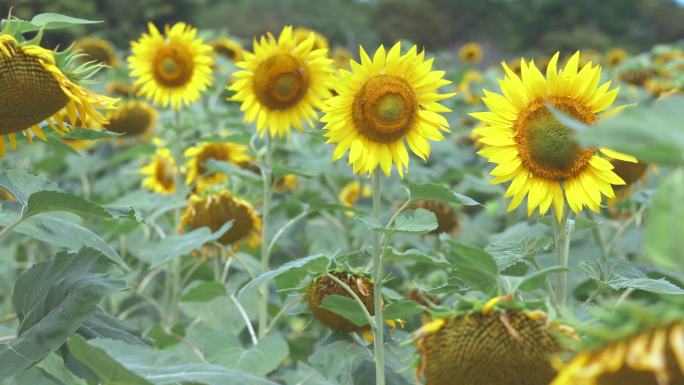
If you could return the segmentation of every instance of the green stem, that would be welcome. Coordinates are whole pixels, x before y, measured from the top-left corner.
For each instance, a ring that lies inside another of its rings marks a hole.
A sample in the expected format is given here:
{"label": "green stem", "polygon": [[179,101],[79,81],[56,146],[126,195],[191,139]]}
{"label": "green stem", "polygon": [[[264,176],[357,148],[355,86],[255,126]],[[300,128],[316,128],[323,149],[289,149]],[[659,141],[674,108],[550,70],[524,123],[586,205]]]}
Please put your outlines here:
{"label": "green stem", "polygon": [[[565,206],[561,218],[558,218],[554,210],[554,216],[553,220],[554,226],[554,248],[557,264],[564,268],[568,268],[568,255],[566,245],[566,241],[568,244],[568,233],[566,230],[568,220],[569,212],[568,208]],[[561,317],[565,314],[567,307],[567,294],[568,290],[567,285],[567,272],[565,271],[558,272],[556,289],[557,301],[560,311]]]}
{"label": "green stem", "polygon": [[[383,273],[383,264],[380,237],[380,232],[373,232],[372,244],[373,248],[372,252],[373,256],[373,272],[372,276],[374,285],[374,311],[375,315],[374,342],[374,349],[376,368],[376,385],[385,385],[384,352],[384,335],[383,331],[384,325],[382,293]],[[379,222],[380,212],[381,192],[380,173],[376,170],[373,176],[373,204],[372,215]]]}
{"label": "green stem", "polygon": [[[272,138],[267,132],[266,139],[266,148],[265,163],[266,167],[262,170],[263,182],[263,198],[262,219],[261,252],[261,272],[263,273],[269,270],[270,248],[268,236],[269,214],[272,195],[272,168],[273,146]],[[268,326],[268,304],[269,300],[268,291],[268,284],[265,283],[260,286],[260,294],[258,328],[259,338],[263,338],[266,334]]]}
{"label": "green stem", "polygon": [[5,323],[10,322],[17,319],[18,317],[19,316],[15,313],[0,318],[0,324],[4,324]]}
{"label": "green stem", "polygon": [[[604,261],[608,258],[606,244],[597,222],[597,226],[592,226],[591,231],[592,229],[592,234],[597,245],[601,250],[601,260]],[[596,219],[594,215],[591,211],[587,211],[587,217],[596,223]]]}
{"label": "green stem", "polygon": [[1,239],[8,234],[11,230],[22,222],[26,218],[22,216],[21,216],[16,219],[16,220],[5,227],[1,230],[0,231],[0,239]]}

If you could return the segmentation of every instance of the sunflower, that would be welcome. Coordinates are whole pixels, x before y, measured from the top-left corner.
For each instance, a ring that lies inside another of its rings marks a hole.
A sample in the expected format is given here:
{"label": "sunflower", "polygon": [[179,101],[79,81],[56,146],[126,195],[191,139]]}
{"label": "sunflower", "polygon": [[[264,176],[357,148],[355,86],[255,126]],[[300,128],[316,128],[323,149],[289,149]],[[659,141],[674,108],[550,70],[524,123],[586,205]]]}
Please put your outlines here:
{"label": "sunflower", "polygon": [[[226,189],[213,194],[203,195],[192,194],[188,199],[188,205],[180,218],[180,231],[192,230],[207,226],[213,232],[218,231],[226,222],[233,221],[232,226],[217,241],[223,245],[231,245],[237,249],[245,242],[250,247],[255,247],[260,244],[261,219],[250,203],[232,196]],[[207,245],[206,249],[211,249]]]}
{"label": "sunflower", "polygon": [[314,35],[314,39],[313,49],[316,50],[322,49],[329,50],[329,43],[326,37],[322,34],[314,30],[306,28],[301,27],[297,27],[292,30],[292,35],[297,44],[301,43],[307,40],[312,33]]}
{"label": "sunflower", "polygon": [[76,51],[80,51],[83,55],[80,59],[85,62],[92,61],[110,66],[110,67],[115,68],[119,67],[121,63],[117,56],[113,47],[107,40],[91,37],[87,37],[79,40],[75,43],[74,48]]}
{"label": "sunflower", "polygon": [[274,190],[277,192],[284,193],[288,192],[293,191],[297,188],[298,182],[297,175],[293,174],[286,174],[277,180],[274,185]]}
{"label": "sunflower", "polygon": [[207,173],[207,161],[211,159],[218,161],[225,161],[242,168],[247,168],[254,159],[248,154],[248,148],[241,144],[226,142],[204,142],[198,145],[189,148],[183,153],[187,160],[185,166],[187,174],[185,183],[189,185],[196,182],[198,185],[198,190],[202,191],[207,186],[216,184],[225,183],[228,179],[224,173],[217,172],[211,173]]}
{"label": "sunflower", "polygon": [[221,38],[214,40],[211,44],[215,52],[216,52],[224,56],[230,60],[234,62],[240,62],[243,58],[243,49],[241,45],[238,41],[228,38]]}
{"label": "sunflower", "polygon": [[458,54],[459,57],[462,62],[470,64],[477,64],[482,60],[483,56],[483,50],[480,44],[473,42],[465,44],[459,49]]}
{"label": "sunflower", "polygon": [[342,47],[336,47],[331,51],[330,56],[333,61],[332,65],[335,70],[343,69],[347,70],[350,69],[350,61],[352,60],[352,56],[351,52],[347,49]]}
{"label": "sunflower", "polygon": [[351,61],[352,72],[340,70],[334,81],[334,88],[338,95],[329,99],[322,119],[329,143],[337,143],[332,160],[339,160],[349,149],[349,163],[353,165],[354,173],[371,173],[379,166],[386,175],[390,175],[393,162],[402,177],[409,164],[409,156],[404,143],[405,139],[412,151],[424,160],[429,156],[430,150],[429,140],[439,141],[444,139],[442,132],[448,132],[448,121],[438,113],[451,111],[438,102],[456,94],[441,94],[436,91],[450,81],[443,79],[444,71],[431,71],[433,59],[425,60],[425,52],[418,53],[415,45],[402,56],[399,42],[386,53],[384,47],[380,45],[372,60],[361,46],[360,52],[361,64]]}
{"label": "sunflower", "polygon": [[466,103],[471,104],[478,104],[481,102],[479,96],[474,92],[472,92],[472,88],[473,84],[482,81],[482,75],[480,71],[475,70],[471,70],[465,72],[457,88],[463,96]]}
{"label": "sunflower", "polygon": [[[364,330],[364,326],[358,326],[341,316],[325,309],[321,308],[321,304],[326,297],[332,295],[351,297],[349,293],[340,285],[326,275],[320,275],[313,280],[309,285],[306,291],[306,297],[309,307],[315,318],[324,324],[333,331],[346,332],[356,332]],[[330,273],[349,286],[355,294],[359,297],[371,316],[374,315],[374,285],[369,279],[361,275],[350,274],[343,272],[332,272]]]}
{"label": "sunflower", "polygon": [[[578,66],[581,68],[590,63],[599,63],[601,60],[601,53],[593,49],[583,50],[578,62]],[[565,61],[564,65],[567,66],[572,56]]]}
{"label": "sunflower", "polygon": [[588,330],[583,341],[586,349],[575,356],[566,364],[558,362],[559,373],[550,385],[684,385],[684,318],[681,312],[681,303],[670,303],[668,310],[665,303],[653,306],[637,303],[628,305],[627,312],[624,307],[598,317],[598,326],[593,326],[594,330]]}
{"label": "sunflower", "polygon": [[114,96],[128,98],[134,95],[135,91],[132,85],[127,82],[119,81],[113,81],[106,84],[105,89],[107,93]]}
{"label": "sunflower", "polygon": [[553,203],[556,216],[560,221],[565,199],[576,214],[586,206],[595,211],[599,210],[602,196],[614,197],[612,185],[625,185],[624,181],[613,171],[613,165],[606,159],[599,156],[599,151],[612,158],[636,163],[636,158],[607,149],[581,148],[573,138],[573,130],[557,120],[547,106],[551,106],[565,114],[587,125],[595,124],[599,113],[613,114],[625,106],[606,111],[616,98],[619,88],[609,90],[610,81],[599,86],[601,68],[590,63],[578,71],[580,52],[576,52],[562,71],[555,69],[559,54],[554,55],[549,64],[545,78],[533,62],[522,61],[522,78],[517,76],[503,63],[507,75],[501,83],[502,95],[484,90],[483,101],[491,111],[470,114],[487,125],[476,130],[483,148],[477,153],[498,165],[491,172],[494,184],[512,181],[504,197],[512,197],[508,210],[515,210],[528,195],[528,216],[538,207],[541,214],[545,214]]}
{"label": "sunflower", "polygon": [[556,373],[551,363],[551,355],[562,351],[559,337],[564,333],[572,334],[567,327],[550,322],[542,311],[526,311],[514,308],[499,308],[490,304],[500,299],[496,298],[482,308],[456,312],[450,316],[434,318],[414,333],[414,341],[420,353],[420,362],[416,372],[416,377],[423,377],[426,385],[451,385],[457,379],[459,385],[547,385],[554,377]]}
{"label": "sunflower", "polygon": [[233,74],[237,80],[228,88],[236,93],[230,99],[242,102],[241,110],[245,111],[245,121],[250,122],[256,121],[257,130],[262,137],[268,129],[270,137],[289,135],[292,125],[300,131],[303,119],[311,126],[315,125],[311,119],[319,117],[315,109],[322,107],[324,100],[330,96],[329,85],[329,78],[332,71],[330,65],[332,61],[327,58],[327,49],[313,49],[315,39],[313,34],[299,44],[294,39],[291,27],[285,27],[277,39],[270,33],[254,43],[254,53],[246,53],[244,61],[238,63],[238,67],[244,69]]}
{"label": "sunflower", "polygon": [[157,111],[147,103],[140,101],[131,101],[119,106],[116,110],[110,111],[107,117],[109,122],[104,125],[104,128],[109,131],[124,134],[124,137],[147,137],[154,130],[157,120]]}
{"label": "sunflower", "polygon": [[[87,77],[97,67],[83,66],[74,70],[64,69],[62,63],[69,63],[74,54],[67,52],[58,52],[50,51],[36,45],[20,45],[15,38],[3,33],[0,37],[0,86],[4,95],[0,100],[0,156],[4,157],[6,152],[5,135],[9,138],[11,149],[16,148],[16,133],[22,133],[31,143],[34,136],[42,140],[47,140],[40,123],[45,122],[57,133],[62,134],[70,129],[68,123],[73,127],[78,120],[85,121],[91,120],[99,124],[105,123],[106,119],[97,109],[109,109],[114,107],[118,100],[96,94],[74,83],[71,78]],[[64,120],[61,113],[64,109],[67,113],[68,119]],[[69,76],[65,75],[65,70],[69,71]]]}
{"label": "sunflower", "polygon": [[204,43],[202,39],[197,37],[197,30],[183,22],[179,22],[172,27],[166,26],[164,36],[152,23],[148,23],[149,33],[143,33],[139,40],[131,43],[132,54],[128,59],[131,70],[130,75],[135,78],[134,86],[138,88],[137,93],[153,101],[155,105],[166,107],[170,104],[174,110],[179,110],[183,104],[187,106],[199,99],[200,95],[212,82],[211,68],[213,63],[212,47]]}
{"label": "sunflower", "polygon": [[628,56],[628,52],[621,48],[613,48],[606,53],[603,60],[606,66],[610,68],[614,68],[618,66],[626,60]]}
{"label": "sunflower", "polygon": [[152,191],[167,195],[172,194],[176,192],[176,176],[178,173],[178,167],[168,148],[159,147],[151,157],[149,163],[139,169],[141,174],[145,176],[142,182],[142,186]]}
{"label": "sunflower", "polygon": [[460,219],[458,213],[450,206],[438,200],[422,200],[414,203],[409,206],[409,209],[416,209],[420,208],[425,209],[434,213],[437,219],[438,227],[430,233],[432,234],[439,234],[443,233],[454,234],[458,232],[460,225]]}
{"label": "sunflower", "polygon": [[349,207],[353,207],[360,198],[369,198],[372,194],[371,190],[369,186],[364,186],[358,181],[354,181],[346,184],[340,191],[338,197],[339,201],[344,205]]}

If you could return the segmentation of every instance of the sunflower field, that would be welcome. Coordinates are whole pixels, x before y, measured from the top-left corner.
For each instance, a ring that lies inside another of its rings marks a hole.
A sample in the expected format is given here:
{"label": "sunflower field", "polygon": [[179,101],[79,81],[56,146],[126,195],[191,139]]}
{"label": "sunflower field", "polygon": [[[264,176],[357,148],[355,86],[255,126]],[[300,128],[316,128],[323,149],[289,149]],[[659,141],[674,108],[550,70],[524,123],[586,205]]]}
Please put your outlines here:
{"label": "sunflower field", "polygon": [[588,1],[304,0],[54,1],[26,0],[0,6],[0,369],[0,385],[684,385],[684,2],[662,0]]}

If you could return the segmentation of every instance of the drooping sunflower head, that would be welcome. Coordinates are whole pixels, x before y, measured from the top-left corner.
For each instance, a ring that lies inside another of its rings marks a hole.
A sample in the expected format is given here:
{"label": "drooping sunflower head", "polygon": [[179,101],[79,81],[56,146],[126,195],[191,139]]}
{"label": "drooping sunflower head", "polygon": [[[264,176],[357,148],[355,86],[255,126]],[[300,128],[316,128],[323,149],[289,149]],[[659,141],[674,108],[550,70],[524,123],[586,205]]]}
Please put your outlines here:
{"label": "drooping sunflower head", "polygon": [[415,45],[402,56],[400,43],[396,43],[387,53],[382,45],[371,59],[361,46],[360,53],[361,63],[351,62],[352,71],[340,70],[334,80],[333,86],[338,95],[328,99],[323,118],[328,142],[337,144],[332,158],[337,161],[349,150],[349,164],[352,164],[354,173],[371,173],[379,167],[389,177],[394,163],[401,177],[409,165],[409,156],[404,143],[419,157],[426,161],[430,153],[429,140],[439,141],[444,139],[443,132],[448,132],[448,121],[439,113],[451,111],[439,103],[455,94],[440,94],[437,89],[451,82],[443,79],[444,71],[432,71],[433,59],[425,60],[425,51],[418,53]]}
{"label": "drooping sunflower head", "polygon": [[84,55],[79,59],[84,62],[93,61],[115,68],[119,67],[121,64],[112,45],[107,40],[91,37],[87,37],[77,41],[74,46],[74,49]]}
{"label": "drooping sunflower head", "polygon": [[130,101],[119,106],[117,109],[110,112],[107,117],[109,122],[103,126],[109,131],[123,134],[124,137],[134,137],[145,138],[149,136],[156,126],[157,120],[157,111],[151,106],[145,102],[141,101]]}
{"label": "drooping sunflower head", "polygon": [[210,228],[212,232],[217,232],[226,222],[233,221],[232,226],[217,241],[224,245],[232,245],[236,250],[245,242],[250,247],[256,247],[260,242],[261,218],[249,202],[235,197],[226,190],[223,190],[215,193],[202,195],[192,194],[188,199],[188,205],[180,218],[180,232],[206,227]]}
{"label": "drooping sunflower head", "polygon": [[612,159],[611,163],[614,167],[614,171],[619,177],[625,181],[625,185],[615,186],[614,190],[616,195],[616,202],[628,196],[638,182],[644,180],[646,176],[648,167],[647,163],[639,162],[636,163],[632,162],[628,162],[617,159]]}
{"label": "drooping sunflower head", "polygon": [[222,161],[228,162],[238,167],[245,168],[249,166],[253,159],[248,153],[248,148],[241,144],[226,142],[205,142],[196,146],[188,148],[183,155],[188,159],[185,166],[187,174],[186,179],[186,184],[197,183],[199,192],[209,185],[224,183],[228,180],[224,173],[216,172],[209,173],[207,168],[209,160]]}
{"label": "drooping sunflower head", "polygon": [[637,162],[634,157],[603,148],[582,148],[574,138],[573,130],[561,122],[549,107],[587,125],[593,125],[602,113],[609,114],[618,112],[623,106],[606,111],[616,98],[619,88],[610,90],[610,81],[600,85],[601,66],[589,63],[580,69],[578,65],[580,55],[578,51],[561,71],[557,69],[558,53],[552,57],[544,76],[533,62],[522,61],[521,77],[516,76],[504,62],[506,77],[500,82],[502,95],[484,90],[483,101],[490,111],[470,114],[486,124],[476,129],[482,149],[477,153],[498,165],[490,173],[495,177],[491,183],[502,183],[512,181],[504,196],[512,198],[508,211],[518,207],[527,195],[529,216],[538,207],[540,214],[545,214],[553,203],[556,218],[561,218],[565,199],[576,214],[586,206],[595,211],[599,210],[602,196],[614,197],[612,185],[623,185],[624,181],[613,171],[614,166],[599,154],[630,162]]}
{"label": "drooping sunflower head", "polygon": [[610,68],[614,68],[618,66],[624,62],[628,58],[628,53],[625,49],[619,48],[613,48],[607,52],[604,58],[604,62],[606,66]]}
{"label": "drooping sunflower head", "polygon": [[468,64],[477,64],[482,60],[483,56],[483,50],[481,45],[475,42],[471,42],[463,45],[458,51],[458,55],[461,61]]}
{"label": "drooping sunflower head", "polygon": [[331,51],[330,56],[333,61],[332,67],[337,70],[343,69],[348,70],[350,69],[350,61],[352,60],[352,56],[351,52],[347,49],[343,47],[336,47]]}
{"label": "drooping sunflower head", "polygon": [[449,205],[438,200],[422,200],[414,203],[409,206],[409,209],[416,209],[420,208],[425,209],[434,213],[437,219],[438,227],[430,233],[432,234],[437,234],[446,233],[453,234],[458,232],[460,225],[460,218],[457,212]]}
{"label": "drooping sunflower head", "polygon": [[[0,100],[0,155],[4,158],[6,150],[5,137],[8,137],[12,149],[16,148],[16,134],[23,134],[31,143],[35,136],[42,140],[47,140],[40,124],[44,122],[58,133],[63,134],[79,121],[92,121],[103,125],[107,120],[97,109],[112,109],[119,100],[96,94],[75,83],[73,79],[85,78],[98,68],[86,65],[74,69],[68,68],[67,63],[72,62],[73,53],[68,51],[58,52],[50,51],[36,45],[21,44],[10,34],[0,34],[0,87],[4,95]],[[67,120],[62,115],[61,111],[66,111]]]}
{"label": "drooping sunflower head", "polygon": [[236,81],[228,88],[236,93],[230,99],[242,103],[241,110],[245,111],[244,119],[248,122],[256,121],[257,130],[262,137],[268,129],[270,137],[289,135],[292,127],[302,130],[302,121],[306,120],[310,127],[314,125],[312,119],[319,117],[315,110],[323,107],[323,101],[330,96],[329,79],[331,72],[331,60],[327,58],[327,49],[314,49],[315,36],[310,33],[307,39],[298,43],[294,38],[291,27],[285,27],[277,39],[270,33],[254,43],[254,53],[246,53],[244,60],[237,65],[243,70],[234,73]]}
{"label": "drooping sunflower head", "polygon": [[215,52],[226,57],[228,59],[234,62],[240,62],[243,58],[243,50],[242,46],[238,41],[228,38],[221,38],[214,40],[211,44]]}
{"label": "drooping sunflower head", "polygon": [[[337,314],[325,309],[321,308],[321,304],[326,297],[332,295],[351,297],[349,293],[343,287],[326,275],[320,275],[311,282],[306,291],[306,297],[309,307],[315,318],[334,331],[345,332],[356,332],[361,331],[365,328],[356,325]],[[370,315],[374,315],[374,285],[369,279],[361,275],[351,274],[336,271],[330,273],[349,286],[352,290],[362,301]]]}
{"label": "drooping sunflower head", "polygon": [[420,353],[420,362],[416,372],[416,377],[422,376],[426,385],[450,385],[458,378],[458,385],[478,385],[485,384],[508,385],[547,385],[553,378],[556,373],[551,363],[551,357],[562,350],[560,341],[561,333],[571,333],[571,329],[549,321],[542,311],[530,311],[486,305],[480,310],[461,310],[449,316],[436,317],[426,323],[414,333],[414,341]]}
{"label": "drooping sunflower head", "polygon": [[199,99],[201,94],[212,82],[212,66],[213,62],[212,47],[197,36],[197,30],[183,22],[179,22],[172,27],[166,25],[164,36],[152,23],[148,23],[149,33],[143,33],[139,40],[132,42],[131,47],[132,55],[127,58],[131,69],[130,75],[136,79],[134,83],[138,92],[156,105],[166,107],[171,105],[174,110],[180,109],[182,105],[188,106]]}
{"label": "drooping sunflower head", "polygon": [[108,94],[116,97],[129,98],[134,96],[135,92],[133,87],[130,83],[122,81],[113,81],[108,83],[107,82],[105,89]]}
{"label": "drooping sunflower head", "polygon": [[142,186],[151,191],[166,195],[172,194],[176,192],[176,178],[179,171],[175,161],[168,148],[160,146],[152,156],[147,164],[140,168],[140,173],[145,176],[142,182]]}
{"label": "drooping sunflower head", "polygon": [[329,50],[329,43],[327,38],[322,34],[314,30],[302,27],[297,27],[293,29],[292,34],[294,39],[297,43],[301,43],[307,40],[312,33],[314,36],[314,42],[313,49],[316,50],[322,49]]}
{"label": "drooping sunflower head", "polygon": [[684,316],[682,304],[669,304],[669,310],[662,305],[654,307],[642,304],[632,304],[620,308],[610,314],[604,314],[599,324],[595,324],[583,340],[586,349],[579,353],[568,364],[558,363],[559,373],[550,385],[677,385],[684,384]]}

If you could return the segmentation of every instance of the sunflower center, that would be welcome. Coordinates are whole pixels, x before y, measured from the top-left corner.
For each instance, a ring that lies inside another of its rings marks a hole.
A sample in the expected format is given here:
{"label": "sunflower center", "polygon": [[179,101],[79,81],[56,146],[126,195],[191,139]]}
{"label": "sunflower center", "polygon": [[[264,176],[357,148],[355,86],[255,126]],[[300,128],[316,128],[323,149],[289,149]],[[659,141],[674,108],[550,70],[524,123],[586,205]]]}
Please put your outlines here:
{"label": "sunflower center", "polygon": [[183,86],[191,80],[194,68],[194,64],[190,53],[178,46],[165,46],[158,51],[153,62],[153,76],[157,82],[165,86],[173,88]]}
{"label": "sunflower center", "polygon": [[156,178],[158,182],[166,189],[171,189],[175,185],[175,181],[173,171],[173,167],[168,160],[161,158],[157,161],[156,174]]}
{"label": "sunflower center", "polygon": [[581,147],[574,138],[573,130],[558,120],[546,106],[547,101],[555,108],[565,114],[585,124],[593,124],[597,118],[590,108],[568,97],[553,97],[548,100],[537,100],[529,104],[520,114],[514,126],[516,133],[514,139],[518,145],[523,164],[536,176],[551,180],[565,180],[578,175],[586,168],[596,149],[590,148],[586,149]]}
{"label": "sunflower center", "polygon": [[309,86],[310,75],[308,70],[304,63],[298,58],[288,54],[277,54],[272,56],[259,65],[255,71],[253,87],[255,93],[260,102],[267,107],[273,110],[282,110],[287,109],[295,105],[305,96]]}
{"label": "sunflower center", "polygon": [[400,139],[412,126],[416,118],[418,107],[415,93],[410,85],[402,78],[391,75],[377,75],[367,80],[356,96],[353,104],[352,115],[357,129],[367,138],[380,143],[389,143]]}

